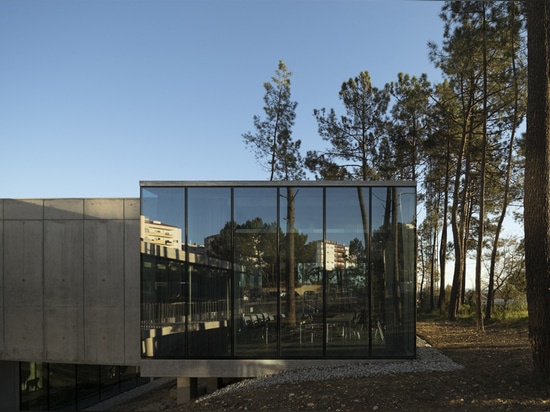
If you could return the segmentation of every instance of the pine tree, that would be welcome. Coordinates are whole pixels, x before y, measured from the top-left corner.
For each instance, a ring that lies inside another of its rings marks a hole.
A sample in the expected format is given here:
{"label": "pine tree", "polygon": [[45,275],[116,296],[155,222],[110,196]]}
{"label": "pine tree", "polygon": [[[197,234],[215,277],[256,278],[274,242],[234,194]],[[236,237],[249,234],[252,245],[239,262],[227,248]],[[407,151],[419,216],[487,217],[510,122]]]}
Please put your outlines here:
{"label": "pine tree", "polygon": [[269,180],[302,180],[305,176],[302,159],[300,153],[301,140],[293,140],[291,135],[296,113],[297,102],[291,100],[291,80],[292,72],[288,71],[285,63],[281,60],[278,65],[276,73],[271,82],[265,82],[264,108],[265,118],[255,115],[253,119],[256,133],[248,132],[242,135],[246,144],[255,152],[256,159],[269,174]]}
{"label": "pine tree", "polygon": [[528,51],[528,100],[524,212],[527,294],[529,321],[529,338],[532,350],[535,380],[550,386],[550,212],[550,60],[550,5],[547,1],[537,0],[530,0],[527,4]]}

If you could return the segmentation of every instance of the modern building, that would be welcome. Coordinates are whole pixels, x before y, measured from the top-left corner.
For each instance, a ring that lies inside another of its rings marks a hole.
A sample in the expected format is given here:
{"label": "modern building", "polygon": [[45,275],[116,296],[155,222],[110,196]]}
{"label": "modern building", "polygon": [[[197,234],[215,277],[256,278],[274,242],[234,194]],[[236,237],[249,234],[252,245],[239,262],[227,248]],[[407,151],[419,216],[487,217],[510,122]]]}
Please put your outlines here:
{"label": "modern building", "polygon": [[390,358],[411,359],[415,354],[415,184],[410,182],[141,182],[141,199],[0,199],[0,382],[0,409],[5,410],[38,410],[79,409],[145,381],[142,377],[177,377],[179,401],[189,400],[197,377],[215,382],[222,377],[254,377],[291,368]]}

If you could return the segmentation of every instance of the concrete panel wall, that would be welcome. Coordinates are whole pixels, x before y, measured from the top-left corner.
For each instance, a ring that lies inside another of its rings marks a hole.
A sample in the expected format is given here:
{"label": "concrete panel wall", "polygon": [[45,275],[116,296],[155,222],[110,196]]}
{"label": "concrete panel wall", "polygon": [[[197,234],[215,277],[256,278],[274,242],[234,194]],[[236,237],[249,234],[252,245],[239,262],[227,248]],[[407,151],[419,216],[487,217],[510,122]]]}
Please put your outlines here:
{"label": "concrete panel wall", "polygon": [[73,220],[71,219],[80,220],[83,218],[84,210],[84,199],[44,199],[44,219],[48,219]]}
{"label": "concrete panel wall", "polygon": [[124,225],[122,220],[85,220],[84,225],[84,242],[85,246],[84,261],[84,306],[119,306],[123,305],[124,251],[124,235],[123,231]]}
{"label": "concrete panel wall", "polygon": [[87,219],[102,219],[107,220],[120,219],[124,219],[124,199],[86,199],[84,205],[84,212]]}
{"label": "concrete panel wall", "polygon": [[81,305],[83,298],[83,274],[84,269],[83,250],[84,229],[82,220],[44,220],[44,293],[45,307],[77,307]]}
{"label": "concrete panel wall", "polygon": [[84,325],[85,343],[85,355],[86,363],[109,364],[125,364],[124,316],[122,307],[107,307],[95,306],[85,308],[85,321]]}
{"label": "concrete panel wall", "polygon": [[139,305],[140,275],[139,252],[139,199],[68,199],[24,200],[0,199],[0,360],[104,364],[139,364]]}
{"label": "concrete panel wall", "polygon": [[[140,276],[132,276],[136,273],[140,274],[140,260],[138,255],[138,259],[125,259],[124,276],[125,281],[124,288],[124,300],[125,304],[124,321],[125,328],[124,332],[126,345],[126,362],[130,364],[139,364],[141,351],[140,342]],[[125,225],[124,232],[125,236],[124,243],[125,247],[124,256],[132,256],[140,247],[140,228],[139,217],[140,211],[139,198],[134,201],[128,200],[125,205]]]}
{"label": "concrete panel wall", "polygon": [[84,350],[83,309],[78,306],[45,306],[44,311],[44,335],[45,357],[49,362],[72,363],[80,362],[85,359]]}
{"label": "concrete panel wall", "polygon": [[43,307],[39,306],[4,306],[4,345],[5,351],[3,360],[21,360],[25,361],[40,360],[45,358],[44,353]]}
{"label": "concrete panel wall", "polygon": [[44,215],[43,204],[44,201],[40,199],[4,199],[4,218],[12,220],[38,220],[43,219]]}
{"label": "concrete panel wall", "polygon": [[4,307],[27,307],[42,306],[43,302],[43,229],[43,223],[39,220],[4,220]]}

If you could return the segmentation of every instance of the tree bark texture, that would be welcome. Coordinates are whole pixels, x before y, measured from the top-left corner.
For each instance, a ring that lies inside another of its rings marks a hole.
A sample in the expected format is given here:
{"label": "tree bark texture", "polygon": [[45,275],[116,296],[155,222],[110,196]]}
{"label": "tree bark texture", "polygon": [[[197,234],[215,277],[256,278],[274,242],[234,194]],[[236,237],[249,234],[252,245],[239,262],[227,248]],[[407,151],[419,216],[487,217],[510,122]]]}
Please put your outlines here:
{"label": "tree bark texture", "polygon": [[533,356],[534,376],[536,380],[545,384],[550,384],[550,48],[550,2],[541,0],[531,0],[527,2],[528,52],[528,99],[526,153],[524,215],[527,295],[529,318],[529,337]]}

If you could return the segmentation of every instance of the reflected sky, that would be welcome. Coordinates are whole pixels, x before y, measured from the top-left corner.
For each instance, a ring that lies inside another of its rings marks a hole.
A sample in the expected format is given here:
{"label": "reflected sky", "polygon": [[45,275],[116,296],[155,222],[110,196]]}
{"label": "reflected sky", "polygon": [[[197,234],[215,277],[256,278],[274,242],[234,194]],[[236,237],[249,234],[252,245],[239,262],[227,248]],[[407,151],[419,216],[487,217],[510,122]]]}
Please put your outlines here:
{"label": "reflected sky", "polygon": [[[231,199],[231,187],[189,187],[187,205],[188,203],[187,231],[190,244],[204,244],[205,238],[219,233],[232,218]],[[347,245],[355,238],[361,239],[363,235],[363,223],[361,214],[358,189],[354,187],[327,187],[326,192],[326,239]],[[286,188],[266,187],[234,187],[234,218],[238,225],[259,217],[265,223],[277,222],[277,209],[279,212],[279,224],[284,233],[287,229],[287,201],[288,194]],[[146,218],[182,228],[182,233],[185,233],[185,187],[146,187],[142,189],[141,212]],[[308,242],[323,239],[323,187],[298,187],[294,189],[295,209],[295,227],[297,231],[308,235]],[[386,204],[390,194],[387,187],[368,188],[364,186],[361,190],[366,207],[371,230],[376,230],[384,225],[384,216],[387,211]],[[415,189],[411,187],[389,188],[397,191],[399,223],[414,223],[415,211]],[[281,202],[278,210],[277,199]]]}

